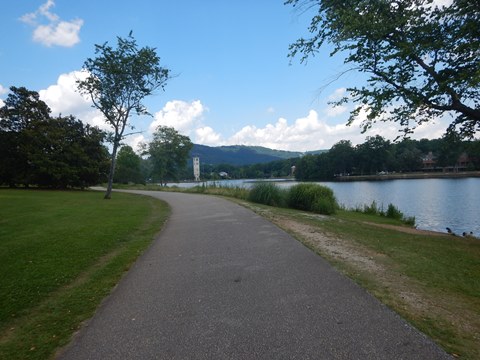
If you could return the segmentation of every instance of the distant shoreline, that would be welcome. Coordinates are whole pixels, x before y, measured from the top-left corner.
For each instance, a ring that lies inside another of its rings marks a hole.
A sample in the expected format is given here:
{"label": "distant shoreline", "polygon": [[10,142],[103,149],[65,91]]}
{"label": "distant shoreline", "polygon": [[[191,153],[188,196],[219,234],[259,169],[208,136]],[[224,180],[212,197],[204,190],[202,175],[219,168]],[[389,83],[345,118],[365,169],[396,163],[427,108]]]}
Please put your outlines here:
{"label": "distant shoreline", "polygon": [[340,176],[336,177],[334,181],[338,182],[353,181],[380,181],[384,180],[405,179],[424,179],[447,178],[459,178],[480,177],[480,171],[471,171],[467,172],[428,172],[406,173],[393,173],[373,175],[364,175],[344,176]]}

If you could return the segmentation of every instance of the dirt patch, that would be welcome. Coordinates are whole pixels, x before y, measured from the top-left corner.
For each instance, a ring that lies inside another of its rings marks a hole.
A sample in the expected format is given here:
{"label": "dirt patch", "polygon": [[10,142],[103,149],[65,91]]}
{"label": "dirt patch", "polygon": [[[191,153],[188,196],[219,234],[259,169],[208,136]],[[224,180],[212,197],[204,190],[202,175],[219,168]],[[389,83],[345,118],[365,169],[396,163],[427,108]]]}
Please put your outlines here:
{"label": "dirt patch", "polygon": [[306,244],[318,251],[332,258],[352,263],[361,268],[370,271],[378,271],[382,270],[382,266],[373,260],[372,255],[367,252],[366,249],[361,250],[352,244],[342,240],[342,239],[327,234],[321,231],[316,227],[286,218],[277,218],[278,223],[276,223],[287,231],[295,234],[303,239]]}
{"label": "dirt patch", "polygon": [[[366,289],[390,307],[411,321],[425,322],[426,320],[433,321],[441,326],[445,325],[456,332],[456,336],[471,344],[474,349],[480,341],[480,317],[471,309],[475,308],[465,299],[451,295],[436,292],[423,286],[417,281],[403,274],[391,261],[386,255],[376,252],[353,240],[340,238],[323,230],[321,226],[322,221],[340,221],[319,215],[304,213],[305,221],[264,208],[244,204],[291,234],[300,241],[334,264],[339,264],[338,269],[354,279],[362,279],[367,281]],[[365,222],[366,225],[379,227],[416,235],[451,236],[451,235],[430,231],[425,231],[406,227]],[[311,221],[314,217],[319,219],[318,225]]]}

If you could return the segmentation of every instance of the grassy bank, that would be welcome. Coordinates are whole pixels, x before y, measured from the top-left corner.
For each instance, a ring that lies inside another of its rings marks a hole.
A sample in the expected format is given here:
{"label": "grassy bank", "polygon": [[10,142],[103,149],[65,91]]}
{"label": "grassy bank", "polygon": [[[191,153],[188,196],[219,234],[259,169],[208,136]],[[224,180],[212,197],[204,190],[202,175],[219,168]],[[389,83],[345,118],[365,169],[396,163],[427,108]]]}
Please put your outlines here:
{"label": "grassy bank", "polygon": [[104,201],[101,192],[67,192],[12,190],[0,190],[0,303],[0,359],[45,359],[51,357],[57,348],[66,344],[82,322],[93,314],[102,299],[107,295],[136,258],[148,245],[161,227],[168,214],[168,207],[163,203],[152,198],[116,193],[110,201]]}
{"label": "grassy bank", "polygon": [[349,211],[339,211],[333,216],[324,216],[298,211],[242,202],[246,206],[274,222],[328,261],[439,344],[449,353],[463,359],[480,359],[480,241],[476,239],[451,236],[420,231],[405,226],[393,219]]}

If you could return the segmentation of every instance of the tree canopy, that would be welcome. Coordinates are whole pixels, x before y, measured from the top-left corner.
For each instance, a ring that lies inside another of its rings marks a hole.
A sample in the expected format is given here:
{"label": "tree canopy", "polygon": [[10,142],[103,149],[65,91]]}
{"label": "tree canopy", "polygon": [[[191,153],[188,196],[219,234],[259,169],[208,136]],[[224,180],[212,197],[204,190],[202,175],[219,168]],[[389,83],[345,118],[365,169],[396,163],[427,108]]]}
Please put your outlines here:
{"label": "tree canopy", "polygon": [[165,184],[167,180],[178,180],[178,175],[181,169],[185,167],[188,159],[189,153],[193,145],[189,138],[189,137],[179,134],[174,128],[163,126],[158,126],[153,136],[153,140],[147,145],[145,145],[145,155],[149,155],[152,166],[152,176],[158,179],[161,184]]}
{"label": "tree canopy", "polygon": [[102,45],[95,45],[96,58],[88,58],[82,67],[88,74],[86,79],[77,81],[77,85],[80,92],[87,95],[91,98],[94,107],[101,111],[105,118],[106,123],[112,128],[113,132],[111,137],[112,147],[111,163],[107,189],[105,199],[110,199],[116,162],[117,151],[125,135],[125,130],[129,125],[130,116],[134,114],[141,115],[149,114],[143,103],[144,98],[152,94],[156,90],[164,87],[170,76],[170,70],[160,66],[160,60],[154,48],[147,47],[139,48],[131,32],[127,38],[117,37],[117,48],[112,48],[107,42]]}
{"label": "tree canopy", "polygon": [[21,184],[27,186],[32,185],[57,188],[78,187],[84,187],[96,184],[101,181],[107,170],[107,149],[102,145],[106,134],[97,128],[86,125],[72,116],[51,118],[50,110],[46,103],[39,99],[38,93],[22,87],[11,87],[4,106],[0,110],[0,184],[6,184],[12,187]]}
{"label": "tree canopy", "polygon": [[[374,175],[384,172],[398,172],[402,173],[415,172],[442,172],[449,171],[453,172],[460,171],[480,170],[480,140],[471,141],[461,140],[456,133],[447,133],[440,139],[429,140],[425,139],[419,140],[404,139],[399,142],[392,143],[379,135],[368,137],[365,142],[354,146],[348,141],[342,140],[336,144],[329,150],[320,154],[312,155],[306,155],[296,160],[296,170],[295,175],[296,179],[301,181],[330,180],[352,175]],[[434,162],[430,164],[423,162],[428,158]],[[462,159],[462,154],[467,157]]]}
{"label": "tree canopy", "polygon": [[302,38],[290,45],[290,58],[302,53],[301,61],[305,61],[316,54],[326,43],[333,46],[332,56],[338,53],[345,55],[345,63],[368,75],[367,85],[347,88],[349,94],[336,104],[341,104],[351,100],[359,104],[350,114],[349,125],[357,118],[361,110],[366,110],[367,115],[362,125],[364,131],[378,120],[399,122],[405,134],[411,133],[419,124],[431,121],[447,113],[453,116],[448,132],[457,131],[463,136],[472,137],[480,128],[480,31],[480,6],[478,1],[462,0],[453,0],[450,6],[436,6],[434,0],[289,0],[284,3],[303,8],[318,9],[309,26],[310,38]]}
{"label": "tree canopy", "polygon": [[127,145],[123,145],[120,149],[117,156],[117,164],[114,179],[115,183],[133,183],[140,184],[145,183],[146,179],[142,172],[142,161],[141,157],[134,152],[133,148]]}

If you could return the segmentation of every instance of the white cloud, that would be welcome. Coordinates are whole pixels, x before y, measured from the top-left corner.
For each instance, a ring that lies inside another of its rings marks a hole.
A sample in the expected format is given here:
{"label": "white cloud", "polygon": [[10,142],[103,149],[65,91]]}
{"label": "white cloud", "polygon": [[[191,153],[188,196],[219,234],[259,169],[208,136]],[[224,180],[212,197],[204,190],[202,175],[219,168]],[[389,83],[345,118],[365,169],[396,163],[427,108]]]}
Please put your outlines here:
{"label": "white cloud", "polygon": [[[306,117],[298,118],[291,126],[285,118],[279,118],[275,124],[268,124],[262,128],[251,125],[246,126],[228,139],[227,144],[266,146],[266,147],[275,149],[297,151],[308,151],[331,148],[334,144],[341,140],[350,140],[354,145],[359,144],[364,142],[367,136],[371,136],[380,135],[389,140],[394,140],[399,134],[399,126],[391,122],[381,122],[377,123],[368,131],[362,135],[359,125],[366,114],[361,112],[359,118],[350,126],[346,126],[346,119],[344,123],[335,125],[331,124],[325,119],[321,119],[316,111],[310,110]],[[438,119],[435,123],[423,124],[418,127],[413,137],[417,139],[424,138],[437,138],[441,136],[446,128],[445,122]]]}
{"label": "white cloud", "polygon": [[298,150],[303,151],[307,150],[320,149],[325,147],[325,141],[320,134],[327,134],[329,130],[328,126],[323,122],[319,120],[317,112],[312,109],[307,116],[296,120],[294,124],[289,125],[287,120],[283,118],[279,118],[275,124],[268,124],[263,128],[258,128],[252,125],[246,126],[231,137],[227,142],[231,144],[248,145],[257,145],[275,149],[288,150]]}
{"label": "white cloud", "polygon": [[[2,84],[0,84],[0,96],[5,94],[8,93],[8,89],[4,88]],[[6,104],[5,103],[1,98],[0,100],[0,107],[2,107]]]}
{"label": "white cloud", "polygon": [[83,80],[87,77],[87,73],[82,71],[74,71],[59,76],[55,85],[51,85],[47,89],[39,91],[40,98],[48,104],[54,114],[65,113],[75,113],[82,112],[86,107],[90,108],[90,102],[77,91],[76,82],[78,80]]}
{"label": "white cloud", "polygon": [[330,106],[325,109],[325,112],[328,117],[335,117],[340,115],[348,111],[348,110],[347,106],[341,105],[337,106]]}
{"label": "white cloud", "polygon": [[87,73],[83,71],[74,71],[69,73],[60,75],[57,80],[56,84],[50,86],[46,89],[38,91],[41,100],[45,101],[52,111],[52,115],[56,116],[60,114],[65,115],[73,115],[84,122],[106,130],[110,128],[105,124],[103,116],[99,111],[91,107],[91,101],[77,92],[76,80],[86,79]]}
{"label": "white cloud", "polygon": [[0,95],[4,95],[4,94],[8,93],[8,89],[4,87],[0,84]]}
{"label": "white cloud", "polygon": [[337,101],[344,97],[346,92],[346,88],[342,87],[337,89],[328,97],[328,101]]}
{"label": "white cloud", "polygon": [[[4,88],[0,83],[0,95],[3,95],[7,93],[8,91],[8,89]],[[5,104],[3,100],[1,98],[0,100],[0,107],[3,107]]]}
{"label": "white cloud", "polygon": [[202,127],[195,130],[195,137],[194,142],[200,144],[214,146],[219,146],[223,144],[222,136],[218,133],[215,132],[211,127],[207,126],[203,127]]}
{"label": "white cloud", "polygon": [[140,151],[140,145],[147,142],[145,137],[141,134],[134,136],[129,136],[125,138],[122,142],[123,143],[130,146],[135,152],[139,153]]}
{"label": "white cloud", "polygon": [[162,110],[158,111],[154,116],[155,120],[150,125],[150,132],[154,132],[157,127],[161,125],[175,128],[176,130],[185,135],[190,136],[194,131],[194,129],[200,126],[203,114],[207,110],[203,105],[200,100],[196,100],[189,102],[178,100],[173,100],[166,103]]}
{"label": "white cloud", "polygon": [[[328,149],[340,140],[350,140],[354,145],[363,143],[367,136],[380,135],[391,141],[401,134],[397,124],[390,122],[378,122],[366,133],[362,135],[360,125],[362,120],[366,118],[366,112],[361,112],[355,122],[350,126],[346,125],[347,114],[343,114],[347,109],[341,105],[340,109],[328,107],[320,111],[310,110],[306,116],[298,118],[291,123],[286,119],[280,117],[276,122],[267,124],[263,127],[258,127],[252,124],[247,125],[229,137],[215,131],[214,126],[209,126],[204,118],[208,110],[199,99],[193,101],[173,100],[166,103],[161,110],[156,113],[147,133],[132,135],[123,141],[137,151],[140,143],[149,141],[152,134],[159,125],[174,127],[179,132],[190,137],[194,143],[212,146],[228,145],[254,145],[283,150],[304,151],[323,149]],[[83,79],[88,75],[84,72],[74,71],[59,76],[57,82],[46,89],[39,91],[40,98],[49,105],[54,116],[60,113],[64,115],[72,114],[84,122],[109,130],[101,113],[92,107],[89,99],[79,94],[76,90],[76,79]],[[412,137],[416,139],[425,138],[437,138],[441,137],[448,125],[450,119],[446,116],[442,119],[437,119],[433,122],[420,125]],[[342,116],[338,117],[341,112]]]}
{"label": "white cloud", "polygon": [[[25,23],[35,27],[33,34],[33,40],[49,47],[54,46],[72,47],[73,46],[80,42],[79,32],[83,24],[83,19],[74,19],[70,21],[64,21],[56,14],[49,11],[51,7],[55,6],[54,0],[47,0],[47,2],[41,5],[35,12],[26,14],[21,17],[20,20]],[[41,23],[46,20],[47,23]]]}
{"label": "white cloud", "polygon": [[446,7],[450,6],[453,2],[453,0],[434,0],[433,3],[433,5],[435,5],[439,7]]}
{"label": "white cloud", "polygon": [[76,19],[69,22],[62,21],[58,23],[46,25],[40,25],[34,30],[33,37],[34,41],[41,43],[47,46],[57,45],[61,46],[70,47],[80,42],[79,33],[80,29],[83,24],[83,20],[79,19]]}

